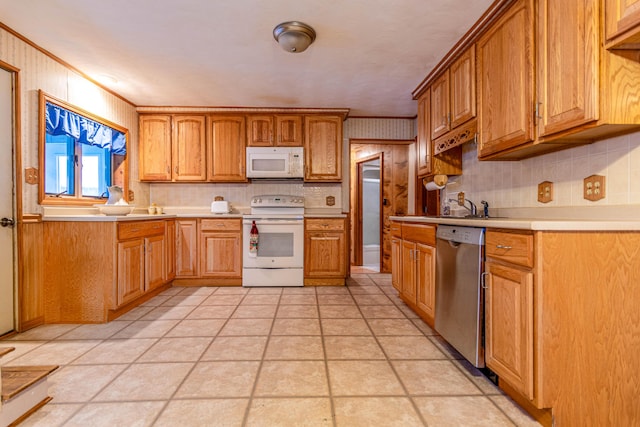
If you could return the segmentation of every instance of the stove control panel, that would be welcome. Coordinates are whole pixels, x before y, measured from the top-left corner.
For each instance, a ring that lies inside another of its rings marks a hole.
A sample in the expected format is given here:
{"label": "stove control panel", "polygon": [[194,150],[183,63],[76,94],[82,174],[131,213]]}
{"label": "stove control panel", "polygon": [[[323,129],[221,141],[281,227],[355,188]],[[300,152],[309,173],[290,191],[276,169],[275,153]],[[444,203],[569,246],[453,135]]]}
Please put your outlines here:
{"label": "stove control panel", "polygon": [[251,207],[281,207],[285,208],[287,207],[304,208],[304,197],[300,196],[282,195],[263,195],[261,196],[254,196],[251,201]]}

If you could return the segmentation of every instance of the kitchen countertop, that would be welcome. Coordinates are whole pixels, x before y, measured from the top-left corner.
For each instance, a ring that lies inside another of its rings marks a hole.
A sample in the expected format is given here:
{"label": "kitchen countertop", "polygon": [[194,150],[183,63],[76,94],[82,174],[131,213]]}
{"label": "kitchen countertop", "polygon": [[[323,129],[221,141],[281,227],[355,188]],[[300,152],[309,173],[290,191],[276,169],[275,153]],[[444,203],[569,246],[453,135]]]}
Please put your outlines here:
{"label": "kitchen countertop", "polygon": [[640,231],[640,219],[608,219],[604,218],[588,219],[583,218],[577,219],[549,218],[526,218],[504,217],[473,218],[418,216],[391,216],[390,220],[419,223],[426,223],[446,225],[511,229],[543,231]]}

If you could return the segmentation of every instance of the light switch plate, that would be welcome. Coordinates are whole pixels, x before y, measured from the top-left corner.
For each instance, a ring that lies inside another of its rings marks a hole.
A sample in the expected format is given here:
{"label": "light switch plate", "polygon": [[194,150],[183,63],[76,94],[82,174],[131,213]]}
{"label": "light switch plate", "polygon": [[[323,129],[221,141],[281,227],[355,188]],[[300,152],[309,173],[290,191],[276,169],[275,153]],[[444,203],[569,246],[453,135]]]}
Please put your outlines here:
{"label": "light switch plate", "polygon": [[553,199],[553,182],[548,181],[544,181],[538,184],[538,191],[537,198],[538,202],[543,203],[550,203]]}

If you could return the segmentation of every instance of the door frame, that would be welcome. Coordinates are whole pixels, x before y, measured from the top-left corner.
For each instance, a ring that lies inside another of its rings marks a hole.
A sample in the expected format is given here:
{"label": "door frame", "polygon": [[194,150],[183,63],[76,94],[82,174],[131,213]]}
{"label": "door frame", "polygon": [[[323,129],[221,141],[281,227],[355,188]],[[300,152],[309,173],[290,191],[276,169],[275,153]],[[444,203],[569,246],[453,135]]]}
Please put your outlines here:
{"label": "door frame", "polygon": [[13,112],[12,110],[13,132],[12,144],[13,160],[13,179],[12,188],[14,189],[13,200],[13,215],[15,223],[13,230],[13,252],[14,256],[13,265],[13,278],[14,300],[13,302],[14,332],[20,332],[20,286],[22,282],[23,272],[19,261],[22,254],[22,226],[23,198],[22,180],[21,109],[21,98],[20,69],[12,65],[0,60],[0,68],[12,74]]}
{"label": "door frame", "polygon": [[380,185],[379,198],[380,224],[379,223],[380,256],[379,263],[381,267],[383,254],[382,235],[383,217],[382,213],[383,207],[383,197],[382,184],[384,181],[383,173],[384,169],[384,152],[378,152],[378,153],[356,160],[356,210],[354,213],[355,226],[354,233],[354,265],[360,266],[363,265],[363,234],[362,230],[363,222],[363,172],[364,164],[373,160],[378,160],[380,169]]}

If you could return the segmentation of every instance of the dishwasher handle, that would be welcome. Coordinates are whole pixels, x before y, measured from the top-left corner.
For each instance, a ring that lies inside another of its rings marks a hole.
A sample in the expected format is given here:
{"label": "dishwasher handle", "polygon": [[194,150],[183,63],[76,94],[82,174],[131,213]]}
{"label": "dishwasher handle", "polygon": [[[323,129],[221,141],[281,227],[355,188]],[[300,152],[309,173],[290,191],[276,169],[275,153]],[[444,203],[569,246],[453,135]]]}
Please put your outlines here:
{"label": "dishwasher handle", "polygon": [[486,281],[487,278],[489,274],[488,272],[483,272],[481,275],[481,285],[484,290],[488,289],[488,287]]}

